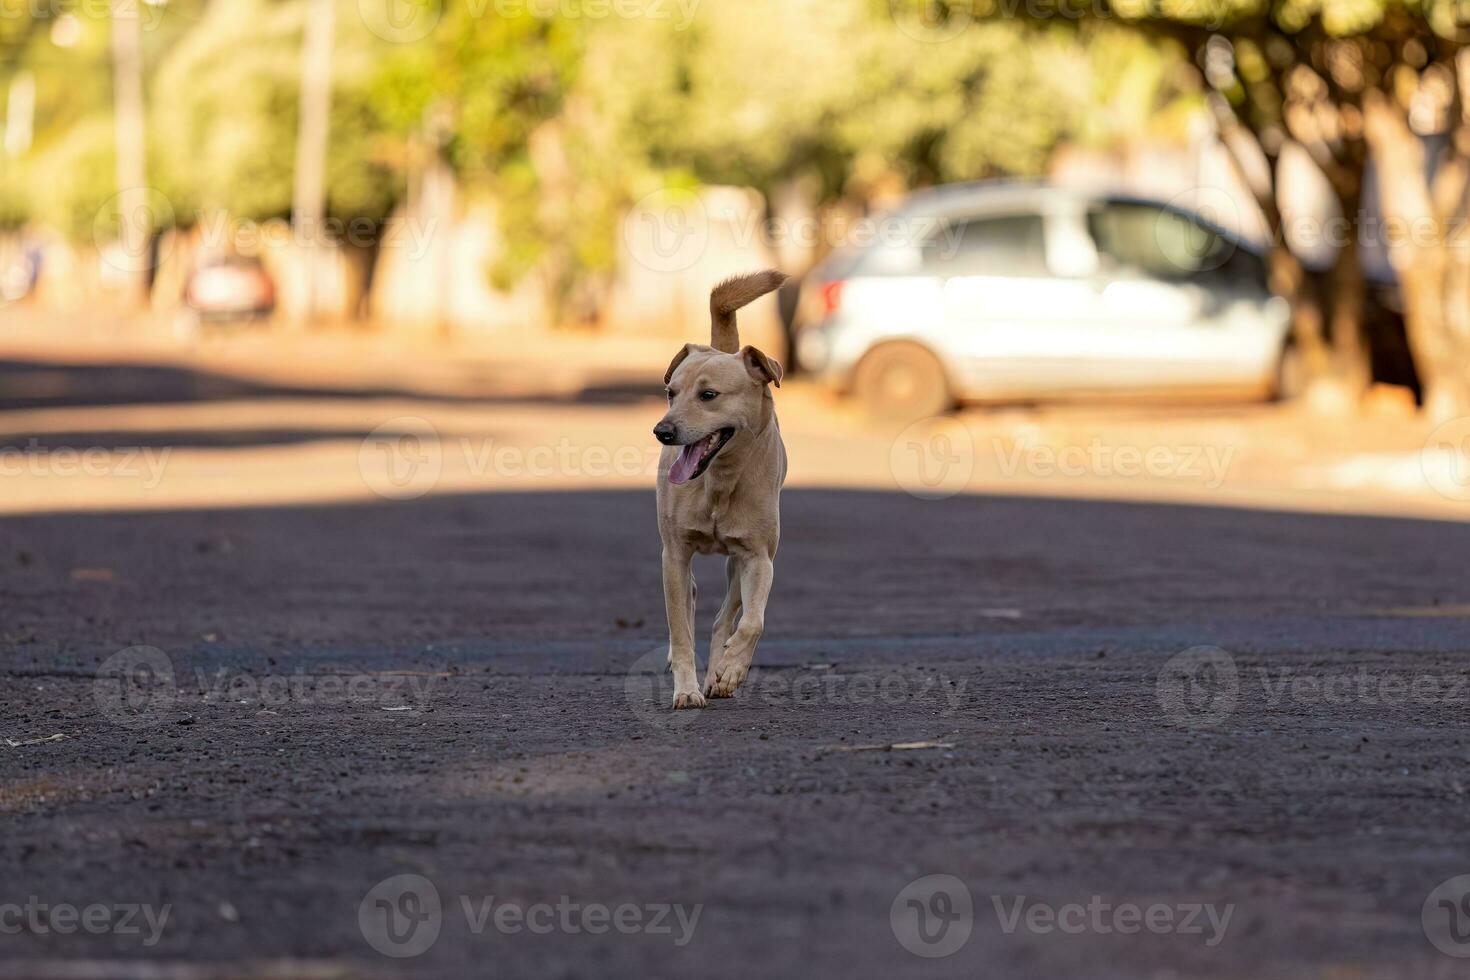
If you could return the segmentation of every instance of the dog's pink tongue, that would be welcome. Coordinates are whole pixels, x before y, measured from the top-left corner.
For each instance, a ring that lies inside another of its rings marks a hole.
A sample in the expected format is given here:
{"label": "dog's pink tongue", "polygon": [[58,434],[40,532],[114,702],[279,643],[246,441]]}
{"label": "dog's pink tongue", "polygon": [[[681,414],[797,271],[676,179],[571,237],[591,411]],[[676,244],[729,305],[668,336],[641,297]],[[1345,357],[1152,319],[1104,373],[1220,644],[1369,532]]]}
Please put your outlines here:
{"label": "dog's pink tongue", "polygon": [[687,482],[693,474],[711,437],[707,437],[697,442],[683,446],[679,454],[671,465],[668,475],[669,482],[674,485],[681,485]]}

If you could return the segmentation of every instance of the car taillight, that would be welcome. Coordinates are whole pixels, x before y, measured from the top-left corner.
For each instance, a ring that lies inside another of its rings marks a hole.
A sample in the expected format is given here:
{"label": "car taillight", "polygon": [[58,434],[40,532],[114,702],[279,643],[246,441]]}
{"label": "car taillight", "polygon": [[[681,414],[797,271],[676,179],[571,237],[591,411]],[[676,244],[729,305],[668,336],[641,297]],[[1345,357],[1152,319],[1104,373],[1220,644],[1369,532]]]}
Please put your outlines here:
{"label": "car taillight", "polygon": [[842,292],[845,282],[841,280],[824,283],[821,289],[824,316],[830,316],[834,314],[840,309]]}

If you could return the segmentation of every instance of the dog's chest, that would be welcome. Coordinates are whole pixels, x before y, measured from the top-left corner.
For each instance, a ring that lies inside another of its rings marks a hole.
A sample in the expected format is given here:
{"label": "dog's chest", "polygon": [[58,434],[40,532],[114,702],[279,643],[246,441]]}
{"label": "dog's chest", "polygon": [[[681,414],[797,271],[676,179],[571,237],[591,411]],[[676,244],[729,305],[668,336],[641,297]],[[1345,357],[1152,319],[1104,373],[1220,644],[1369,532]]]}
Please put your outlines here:
{"label": "dog's chest", "polygon": [[707,506],[692,514],[685,526],[686,536],[695,550],[702,554],[727,554],[732,546],[738,546],[746,533],[731,505],[731,494],[716,494],[711,496]]}

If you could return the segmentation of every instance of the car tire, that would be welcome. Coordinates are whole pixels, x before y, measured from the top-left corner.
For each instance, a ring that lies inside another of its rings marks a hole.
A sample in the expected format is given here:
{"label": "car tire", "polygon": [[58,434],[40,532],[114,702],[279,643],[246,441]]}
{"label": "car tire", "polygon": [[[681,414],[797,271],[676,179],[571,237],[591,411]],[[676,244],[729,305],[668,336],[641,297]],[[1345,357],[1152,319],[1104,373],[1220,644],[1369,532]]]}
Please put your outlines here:
{"label": "car tire", "polygon": [[854,393],[870,415],[880,419],[905,422],[946,413],[954,407],[954,397],[942,365],[933,354],[918,345],[894,343],[875,348],[862,359],[854,374]]}
{"label": "car tire", "polygon": [[1278,357],[1272,391],[1272,398],[1276,401],[1289,401],[1300,397],[1305,391],[1307,378],[1305,360],[1296,344],[1287,343]]}

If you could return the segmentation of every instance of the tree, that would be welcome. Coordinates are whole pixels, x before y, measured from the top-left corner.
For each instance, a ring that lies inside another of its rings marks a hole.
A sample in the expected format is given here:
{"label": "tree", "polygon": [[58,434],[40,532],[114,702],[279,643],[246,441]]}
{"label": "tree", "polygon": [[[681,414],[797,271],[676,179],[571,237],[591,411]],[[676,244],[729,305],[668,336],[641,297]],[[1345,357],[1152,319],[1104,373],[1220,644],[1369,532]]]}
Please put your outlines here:
{"label": "tree", "polygon": [[[1274,167],[1288,141],[1302,147],[1318,165],[1337,198],[1347,228],[1323,288],[1313,291],[1309,277],[1287,250],[1276,185],[1263,187],[1262,210],[1276,235],[1275,283],[1297,307],[1296,335],[1318,373],[1331,373],[1355,387],[1367,382],[1369,342],[1363,331],[1364,287],[1359,251],[1365,244],[1386,243],[1400,282],[1408,339],[1427,405],[1436,416],[1463,411],[1470,374],[1470,326],[1464,298],[1470,294],[1470,259],[1465,248],[1467,154],[1470,150],[1470,64],[1462,50],[1470,35],[1463,8],[1448,0],[1166,0],[1111,0],[1109,12],[1155,36],[1175,40],[1191,50],[1214,102],[1228,146],[1246,136]],[[1385,223],[1376,228],[1364,203],[1369,189],[1379,192]],[[1376,187],[1367,186],[1370,157],[1377,167]]]}

